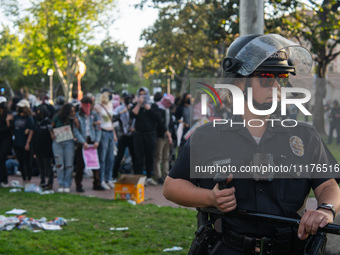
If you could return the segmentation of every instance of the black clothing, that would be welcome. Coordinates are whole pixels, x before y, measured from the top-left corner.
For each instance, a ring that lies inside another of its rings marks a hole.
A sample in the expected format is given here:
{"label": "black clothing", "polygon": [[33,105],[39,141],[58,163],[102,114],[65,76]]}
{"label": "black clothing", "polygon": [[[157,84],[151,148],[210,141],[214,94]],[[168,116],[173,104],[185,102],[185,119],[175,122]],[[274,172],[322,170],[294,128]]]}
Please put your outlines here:
{"label": "black clothing", "polygon": [[[190,125],[191,124],[191,120],[190,116],[191,112],[191,107],[190,105],[186,106],[182,104],[180,104],[176,109],[175,113],[174,114],[177,120],[180,120],[182,117],[184,122]],[[185,109],[187,109],[189,110],[189,114],[186,114]]]}
{"label": "black clothing", "polygon": [[52,144],[52,140],[50,132],[52,128],[51,120],[47,117],[39,121],[35,121],[34,131],[31,144],[32,144],[32,151],[36,156],[36,160],[39,170],[41,180],[41,184],[45,184],[45,178],[48,177],[48,183],[52,188],[54,175],[52,167],[53,157]]}
{"label": "black clothing", "polygon": [[52,187],[54,178],[54,174],[52,166],[52,163],[53,157],[48,157],[44,156],[41,154],[37,154],[36,156],[36,160],[39,170],[39,172],[41,180],[41,184],[45,184],[45,180],[47,176],[48,180],[47,185],[51,185],[49,186]]}
{"label": "black clothing", "polygon": [[52,130],[52,127],[51,120],[47,117],[40,121],[36,121],[35,124],[34,131],[32,139],[32,148],[33,154],[36,154],[45,157],[49,157],[53,158],[52,144],[52,140],[53,141],[51,137],[50,130]]}
{"label": "black clothing", "polygon": [[25,148],[26,142],[27,142],[28,134],[24,134],[27,129],[32,130],[34,129],[34,120],[32,116],[25,116],[15,115],[14,118],[14,135],[15,137],[14,142],[14,146],[20,147],[21,148]]}
{"label": "black clothing", "polygon": [[6,164],[7,156],[10,152],[12,145],[12,137],[10,129],[7,125],[6,120],[7,116],[7,112],[5,109],[4,112],[0,117],[0,183],[4,183],[7,184],[8,182],[8,175],[6,167]]}
{"label": "black clothing", "polygon": [[132,111],[136,105],[133,106],[130,112],[130,117],[136,119],[134,129],[135,127],[135,131],[133,134],[133,139],[135,158],[135,174],[143,174],[144,169],[143,166],[145,162],[145,168],[148,178],[151,178],[152,174],[153,174],[154,156],[156,145],[156,133],[157,127],[161,121],[161,117],[158,106],[155,103],[151,104],[151,109],[147,110],[143,107],[140,108],[139,112],[136,116]]}
{"label": "black clothing", "polygon": [[164,135],[166,131],[168,131],[172,134],[174,134],[174,124],[173,119],[171,114],[170,109],[168,109],[169,113],[168,120],[169,123],[166,123],[166,118],[167,120],[166,113],[165,109],[158,108],[161,115],[161,120],[162,120],[160,125],[158,125],[157,132],[157,137],[164,138]]}
{"label": "black clothing", "polygon": [[38,108],[44,106],[46,106],[47,111],[48,110],[47,114],[48,118],[52,119],[54,115],[55,111],[54,112],[54,107],[50,104],[46,102],[43,103],[38,106],[34,106],[33,109],[33,110],[36,114]]}
{"label": "black clothing", "polygon": [[21,173],[23,180],[26,181],[26,180],[30,181],[32,176],[31,154],[31,152],[30,151],[26,151],[25,149],[20,147],[14,146],[14,148],[15,154],[19,162],[19,169]]}
{"label": "black clothing", "polygon": [[3,111],[5,112],[1,115],[0,116],[0,139],[8,137],[11,137],[11,131],[9,127],[7,126],[6,119],[8,114],[6,110]]}
{"label": "black clothing", "polygon": [[[275,166],[294,164],[298,165],[319,164],[335,165],[337,162],[325,146],[314,128],[306,124],[300,123],[295,127],[284,127],[274,121],[274,127],[268,126],[258,145],[246,127],[239,125],[232,125],[228,124],[215,126],[210,122],[197,129],[184,146],[180,152],[179,157],[169,174],[169,177],[185,179],[200,187],[211,189],[216,185],[211,178],[205,172],[205,178],[193,178],[195,171],[195,166],[214,165],[218,162],[222,165],[232,165],[239,169],[243,166],[249,166],[255,153],[271,153],[274,158]],[[233,173],[234,177],[229,185],[235,187],[235,193],[238,209],[267,213],[294,218],[300,218],[299,212],[304,209],[305,200],[309,193],[311,187],[313,190],[328,179],[312,178],[299,178],[299,173],[292,172],[285,178],[275,178],[270,181],[256,181],[250,173]],[[229,229],[241,234],[256,237],[271,237],[276,227],[271,224],[230,218],[225,220]],[[301,141],[298,147],[293,147],[292,138],[296,141]],[[235,116],[233,120],[242,123],[242,118]]]}
{"label": "black clothing", "polygon": [[119,127],[116,132],[118,139],[118,151],[115,160],[112,175],[113,179],[117,179],[120,166],[127,147],[129,148],[129,153],[133,164],[133,168],[134,174],[137,170],[136,169],[135,155],[133,143],[133,137],[130,128],[133,128],[134,126],[135,119],[131,119],[128,111],[122,115],[118,113],[122,111],[127,108],[127,103],[119,106],[114,110],[115,114],[112,121],[119,121]]}
{"label": "black clothing", "polygon": [[82,150],[83,150],[83,145],[79,143],[77,143],[75,153],[75,178],[74,178],[76,186],[76,189],[80,189],[79,190],[83,188],[82,185],[83,176],[84,174],[85,164],[84,162]]}
{"label": "black clothing", "polygon": [[[78,192],[84,192],[80,190],[84,189],[83,188],[82,183],[84,173],[85,165],[83,154],[83,144],[77,143],[75,153],[75,159],[76,163],[75,170],[75,180],[76,188]],[[93,171],[93,187],[100,187],[101,185],[99,173],[99,169],[95,170],[91,170]],[[91,145],[95,143],[91,141],[90,137],[86,137],[86,144]]]}
{"label": "black clothing", "polygon": [[10,135],[7,137],[1,137],[0,140],[0,183],[4,183],[7,184],[8,182],[8,174],[6,166],[7,155],[8,156],[11,150],[12,144],[12,138]]}
{"label": "black clothing", "polygon": [[117,179],[118,175],[118,171],[125,152],[126,146],[127,148],[128,146],[133,165],[133,170],[136,175],[137,170],[136,168],[135,155],[133,141],[133,136],[131,135],[122,135],[118,140],[118,152],[115,158],[115,161],[113,171],[113,178],[116,179]]}
{"label": "black clothing", "polygon": [[145,157],[145,169],[147,177],[147,178],[151,178],[153,173],[154,159],[154,155],[157,141],[156,132],[145,133],[135,132],[133,134],[133,143],[135,155],[135,159],[136,165],[135,170],[135,174],[143,174],[144,169],[143,166],[143,161]]}
{"label": "black clothing", "polygon": [[135,107],[138,104],[134,104],[130,112],[130,117],[136,119],[135,126],[135,130],[142,133],[146,133],[154,131],[156,131],[158,123],[161,121],[161,117],[159,111],[159,109],[157,105],[153,103],[150,110],[146,110],[144,107],[140,107],[140,109],[138,115],[135,115],[132,111]]}

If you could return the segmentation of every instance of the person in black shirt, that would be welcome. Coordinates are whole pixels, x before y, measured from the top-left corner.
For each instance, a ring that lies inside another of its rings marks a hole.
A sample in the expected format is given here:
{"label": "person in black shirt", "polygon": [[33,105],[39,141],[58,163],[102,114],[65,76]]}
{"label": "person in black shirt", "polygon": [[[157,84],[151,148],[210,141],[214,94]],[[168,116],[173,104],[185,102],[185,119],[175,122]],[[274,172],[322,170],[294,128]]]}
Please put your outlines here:
{"label": "person in black shirt", "polygon": [[156,132],[158,124],[161,122],[161,116],[157,105],[151,102],[148,89],[143,87],[138,90],[138,98],[137,102],[132,107],[130,114],[131,118],[135,118],[135,131],[133,134],[134,151],[135,155],[136,169],[136,174],[142,174],[144,169],[142,164],[145,158],[145,169],[147,177],[146,184],[153,185],[158,185],[152,178],[154,161],[154,154],[156,146],[157,137]]}
{"label": "person in black shirt", "polygon": [[12,144],[11,132],[9,127],[9,123],[7,121],[7,117],[8,113],[7,108],[6,102],[7,104],[7,100],[4,96],[0,96],[0,187],[8,187],[8,176],[7,172],[6,163],[7,156],[10,152]]}
{"label": "person in black shirt", "polygon": [[[38,106],[36,113],[36,118],[33,136],[32,139],[32,151],[38,165],[40,177],[40,186],[46,190],[53,190],[53,183],[54,175],[52,167],[53,156],[52,145],[52,122],[50,118],[49,119],[50,113],[45,103]],[[46,177],[48,178],[47,183],[46,182]]]}
{"label": "person in black shirt", "polygon": [[31,156],[31,146],[30,144],[32,139],[34,126],[34,119],[33,119],[29,101],[25,99],[23,99],[18,102],[16,106],[17,113],[14,117],[11,114],[8,119],[11,121],[13,120],[14,134],[14,148],[15,154],[19,162],[19,169],[22,175],[22,178],[25,184],[29,183],[31,179],[32,175]]}

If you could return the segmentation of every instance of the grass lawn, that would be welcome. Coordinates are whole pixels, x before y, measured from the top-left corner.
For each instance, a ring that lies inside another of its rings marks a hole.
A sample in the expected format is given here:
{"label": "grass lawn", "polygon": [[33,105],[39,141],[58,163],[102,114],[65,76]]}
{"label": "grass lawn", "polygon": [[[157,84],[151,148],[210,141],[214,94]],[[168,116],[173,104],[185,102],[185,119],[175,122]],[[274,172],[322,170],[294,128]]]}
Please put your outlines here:
{"label": "grass lawn", "polygon": [[[196,211],[180,208],[160,207],[153,205],[132,205],[124,201],[114,201],[68,194],[61,194],[41,195],[33,193],[9,193],[9,189],[1,188],[0,192],[1,200],[0,215],[4,215],[6,211],[16,208],[28,210],[27,216],[37,219],[45,216],[49,221],[56,217],[62,217],[66,219],[75,219],[79,221],[71,221],[59,231],[45,231],[34,233],[32,231],[15,229],[8,232],[2,231],[0,235],[0,254],[83,254],[163,254],[163,249],[175,246],[183,247],[183,251],[171,252],[175,254],[187,254],[196,228]],[[110,231],[110,227],[129,227],[128,231]]]}
{"label": "grass lawn", "polygon": [[[66,219],[77,219],[77,221],[72,221],[60,231],[44,231],[37,233],[26,230],[15,229],[8,232],[4,231],[0,232],[0,254],[23,254],[27,255],[32,254],[110,254],[125,255],[163,254],[163,249],[175,246],[183,247],[182,251],[171,252],[171,254],[187,254],[196,229],[196,211],[180,208],[160,207],[153,205],[132,205],[124,201],[114,201],[68,194],[41,195],[33,193],[9,193],[9,189],[1,188],[0,193],[1,200],[0,215],[4,215],[6,211],[16,208],[28,210],[27,216],[37,219],[45,216],[49,221],[56,217],[62,217]],[[328,146],[339,163],[340,161],[340,147],[334,143]],[[110,231],[110,227],[129,227],[128,231]],[[313,191],[309,196],[314,196]],[[322,138],[326,141],[326,137]]]}

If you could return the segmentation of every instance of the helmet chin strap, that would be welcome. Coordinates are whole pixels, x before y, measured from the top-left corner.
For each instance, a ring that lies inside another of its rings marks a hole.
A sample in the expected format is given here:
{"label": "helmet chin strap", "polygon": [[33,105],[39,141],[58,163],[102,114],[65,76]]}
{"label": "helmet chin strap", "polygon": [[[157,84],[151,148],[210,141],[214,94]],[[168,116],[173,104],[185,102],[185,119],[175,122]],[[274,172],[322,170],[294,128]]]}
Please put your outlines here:
{"label": "helmet chin strap", "polygon": [[261,104],[256,101],[253,99],[253,105],[256,109],[261,110],[269,110],[271,108],[272,104],[273,103],[263,103]]}
{"label": "helmet chin strap", "polygon": [[[261,110],[268,110],[272,107],[272,103],[263,103],[261,104],[256,101],[253,98],[253,105],[256,109]],[[250,83],[250,79],[248,78],[246,79],[245,88],[243,92],[245,100],[247,101],[247,100],[248,94],[247,96],[248,87],[251,87]],[[274,111],[272,115],[280,115],[281,109],[281,107],[280,102],[278,102],[276,110]]]}

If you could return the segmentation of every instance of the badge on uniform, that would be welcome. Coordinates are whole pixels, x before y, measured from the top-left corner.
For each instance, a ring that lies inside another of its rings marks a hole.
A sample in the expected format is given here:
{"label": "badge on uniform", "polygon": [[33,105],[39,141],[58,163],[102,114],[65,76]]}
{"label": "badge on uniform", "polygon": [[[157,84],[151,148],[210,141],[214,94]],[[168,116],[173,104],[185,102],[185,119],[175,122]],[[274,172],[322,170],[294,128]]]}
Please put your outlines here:
{"label": "badge on uniform", "polygon": [[290,147],[292,150],[292,151],[296,156],[301,157],[304,155],[304,146],[303,142],[300,138],[296,136],[292,136],[291,138],[290,136],[289,143]]}

